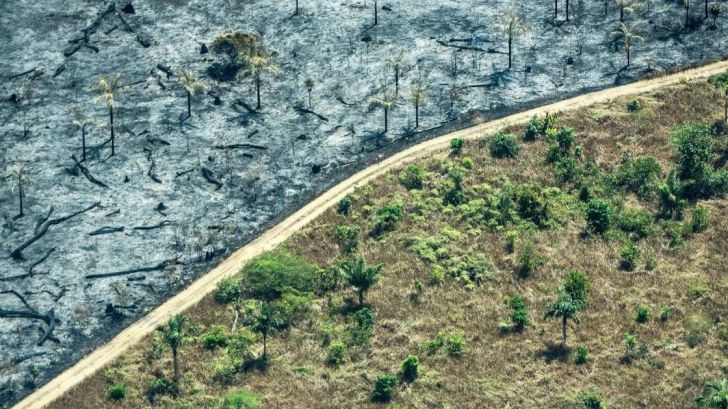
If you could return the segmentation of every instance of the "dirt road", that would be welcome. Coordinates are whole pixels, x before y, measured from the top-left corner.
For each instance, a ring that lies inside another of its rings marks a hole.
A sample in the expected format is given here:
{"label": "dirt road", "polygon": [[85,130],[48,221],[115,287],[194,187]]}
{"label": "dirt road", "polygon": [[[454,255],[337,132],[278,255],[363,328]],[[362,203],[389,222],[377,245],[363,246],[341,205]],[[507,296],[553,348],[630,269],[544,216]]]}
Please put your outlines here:
{"label": "dirt road", "polygon": [[265,251],[271,250],[316,218],[359,185],[364,184],[378,176],[412,161],[448,148],[451,138],[473,139],[496,131],[506,126],[524,122],[537,113],[572,110],[632,94],[644,93],[679,81],[701,79],[728,70],[728,60],[670,75],[591,93],[554,103],[439,137],[411,147],[361,171],[335,186],[274,227],[264,232],[260,237],[238,250],[218,266],[194,282],[184,290],[124,330],[109,342],[99,347],[87,356],[17,404],[15,409],[42,408],[113,360],[169,319],[171,315],[182,312],[200,301],[205,295],[214,290],[218,281],[236,273],[245,262]]}

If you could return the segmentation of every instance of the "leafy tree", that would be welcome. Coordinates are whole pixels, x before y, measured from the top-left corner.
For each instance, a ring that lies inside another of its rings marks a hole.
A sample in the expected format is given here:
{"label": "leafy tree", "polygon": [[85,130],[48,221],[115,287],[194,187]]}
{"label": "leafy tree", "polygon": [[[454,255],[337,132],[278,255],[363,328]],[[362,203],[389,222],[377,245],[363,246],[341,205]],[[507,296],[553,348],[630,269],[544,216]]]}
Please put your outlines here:
{"label": "leafy tree", "polygon": [[186,70],[181,70],[179,80],[180,83],[185,90],[187,97],[187,118],[191,118],[192,114],[191,105],[192,99],[195,95],[198,90],[205,90],[209,88],[207,84],[197,79],[194,73],[190,71]]}
{"label": "leafy tree", "polygon": [[262,358],[266,361],[268,352],[267,343],[268,337],[276,332],[284,326],[286,322],[282,309],[278,306],[269,302],[261,302],[256,300],[251,302],[247,305],[247,312],[243,323],[252,330],[262,336],[263,344],[263,353]]}
{"label": "leafy tree", "polygon": [[[626,13],[633,13],[636,9],[635,5],[635,0],[614,0],[620,12],[620,16],[619,21],[623,23]],[[605,9],[606,11],[606,4]]]}
{"label": "leafy tree", "polygon": [[571,270],[562,282],[562,287],[567,294],[576,302],[582,305],[582,309],[586,307],[587,298],[590,287],[590,280],[585,274],[578,270]]}
{"label": "leafy tree", "polygon": [[586,210],[587,229],[598,234],[602,234],[609,230],[613,216],[612,211],[608,203],[600,199],[592,199],[587,203]]}
{"label": "leafy tree", "polygon": [[371,266],[367,266],[362,258],[358,256],[355,260],[342,262],[340,267],[342,273],[349,284],[356,289],[358,295],[359,305],[363,307],[365,293],[376,284],[379,278],[379,274],[383,267],[382,264]]}
{"label": "leafy tree", "polygon": [[419,128],[419,114],[421,105],[425,103],[427,98],[427,91],[424,85],[418,83],[412,91],[411,98],[414,103],[415,107],[415,128]]}
{"label": "leafy tree", "polygon": [[710,192],[710,179],[713,173],[712,162],[714,157],[713,150],[714,143],[709,124],[704,123],[684,123],[673,132],[672,141],[677,151],[675,161],[677,165],[677,176],[681,179],[683,197],[690,198],[695,198]]}
{"label": "leafy tree", "polygon": [[705,386],[706,393],[695,400],[699,406],[718,409],[728,409],[728,379],[724,378],[721,380],[708,383]]}
{"label": "leafy tree", "polygon": [[[509,10],[502,18],[501,22],[495,26],[496,30],[506,36],[508,47],[508,69],[512,69],[513,42],[516,37],[529,31],[530,29],[528,25],[513,11]],[[568,5],[567,8],[567,21],[568,19]]]}
{"label": "leafy tree", "polygon": [[185,326],[188,318],[184,315],[174,315],[168,322],[166,326],[161,326],[157,328],[165,344],[171,348],[173,361],[174,381],[176,384],[179,380],[180,374],[178,359],[178,349],[188,336]]}
{"label": "leafy tree", "polygon": [[273,75],[278,74],[278,67],[273,63],[271,55],[259,48],[255,49],[251,49],[246,53],[242,54],[242,58],[247,64],[248,67],[238,73],[238,77],[242,77],[249,76],[253,78],[255,84],[257,101],[256,109],[261,109],[261,93],[262,77],[264,73],[269,73]]}
{"label": "leafy tree", "polygon": [[15,165],[9,167],[6,172],[8,177],[14,182],[11,186],[11,190],[15,190],[17,188],[18,193],[19,205],[19,214],[16,216],[19,218],[24,216],[24,198],[25,194],[24,190],[24,186],[25,186],[33,181],[28,175],[25,170],[24,166],[20,165]]}
{"label": "leafy tree", "polygon": [[563,342],[566,342],[567,336],[567,328],[568,320],[572,320],[577,325],[580,321],[577,314],[580,309],[581,304],[576,301],[563,290],[559,290],[556,301],[548,303],[546,307],[545,318],[560,318],[562,321],[562,332]]}
{"label": "leafy tree", "polygon": [[397,54],[393,55],[387,59],[386,64],[387,67],[393,70],[395,78],[395,94],[398,95],[399,93],[399,89],[400,77],[403,72],[408,69],[408,64],[404,52],[400,52]]}
{"label": "leafy tree", "polygon": [[665,182],[658,186],[658,194],[661,212],[663,216],[670,218],[680,218],[684,209],[688,201],[682,198],[682,186],[676,175],[676,173],[673,169],[668,175]]}
{"label": "leafy tree", "polygon": [[419,358],[415,355],[409,354],[406,359],[402,362],[401,367],[402,380],[406,382],[413,382],[418,376],[419,362]]}
{"label": "leafy tree", "polygon": [[115,143],[114,120],[114,108],[117,97],[122,93],[128,91],[131,87],[121,84],[121,74],[115,74],[111,79],[104,77],[99,78],[95,85],[91,87],[91,91],[95,92],[97,95],[95,99],[106,104],[109,111],[109,124],[111,140],[111,156],[115,156]]}
{"label": "leafy tree", "polygon": [[724,101],[724,121],[728,123],[728,71],[721,74],[710,77],[709,81],[714,85],[719,92],[722,92]]}
{"label": "leafy tree", "polygon": [[370,108],[382,108],[384,113],[384,129],[383,133],[387,134],[388,130],[388,119],[389,111],[395,107],[396,103],[396,93],[389,92],[385,90],[381,98],[371,97],[368,100]]}
{"label": "leafy tree", "polygon": [[374,389],[371,396],[373,401],[378,402],[389,402],[396,388],[397,380],[395,376],[390,374],[380,374],[377,378],[375,384]]}
{"label": "leafy tree", "polygon": [[515,136],[500,130],[489,143],[489,148],[491,156],[498,158],[515,158],[519,153],[521,148]]}
{"label": "leafy tree", "polygon": [[635,22],[629,25],[621,23],[618,29],[610,34],[615,39],[622,41],[623,46],[627,59],[627,67],[631,66],[631,53],[632,47],[636,42],[643,41],[643,37],[637,34],[639,28],[639,22]]}

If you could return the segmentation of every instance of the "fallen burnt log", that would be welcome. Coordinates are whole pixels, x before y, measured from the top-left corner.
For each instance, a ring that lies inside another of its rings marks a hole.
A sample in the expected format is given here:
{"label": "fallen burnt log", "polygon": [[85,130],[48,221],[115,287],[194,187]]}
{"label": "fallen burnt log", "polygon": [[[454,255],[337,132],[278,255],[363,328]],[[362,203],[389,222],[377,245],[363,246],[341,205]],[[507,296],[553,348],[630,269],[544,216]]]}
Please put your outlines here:
{"label": "fallen burnt log", "polygon": [[239,144],[219,145],[212,146],[215,148],[213,149],[222,150],[246,149],[266,150],[269,149],[265,146],[258,145],[243,143]]}
{"label": "fallen burnt log", "polygon": [[109,188],[109,186],[92,176],[87,168],[81,164],[75,156],[76,155],[72,155],[71,157],[75,164],[76,168],[78,168],[81,172],[86,178],[88,180],[92,183],[99,186],[106,188]]}
{"label": "fallen burnt log", "polygon": [[31,238],[27,240],[11,252],[11,257],[16,260],[25,260],[22,254],[22,251],[44,236],[48,231],[51,226],[57,225],[86,212],[100,206],[100,202],[95,202],[95,203],[83,209],[65,216],[64,216],[46,221],[35,233]]}
{"label": "fallen burnt log", "polygon": [[56,317],[54,309],[49,310],[48,314],[41,314],[30,307],[27,307],[32,311],[5,310],[0,308],[0,318],[19,318],[35,320],[40,320],[47,324],[46,328],[43,332],[36,345],[41,346],[49,339],[59,342],[58,340],[52,337],[52,333],[56,327],[61,321]]}
{"label": "fallen burnt log", "polygon": [[89,233],[87,234],[90,236],[95,236],[100,235],[111,234],[120,232],[124,232],[125,228],[124,226],[115,227],[109,226],[105,226],[100,228]]}
{"label": "fallen burnt log", "polygon": [[202,167],[201,170],[203,176],[207,181],[208,182],[216,186],[215,190],[219,190],[223,185],[222,182],[218,181],[214,176],[214,173],[209,169],[205,167]]}
{"label": "fallen burnt log", "polygon": [[133,230],[144,231],[152,230],[162,228],[172,224],[172,222],[167,220],[165,220],[155,225],[147,226],[138,226],[133,228]]}
{"label": "fallen burnt log", "polygon": [[321,120],[325,122],[329,122],[329,119],[311,110],[298,106],[294,106],[294,110],[299,113],[304,114],[309,114],[315,116]]}
{"label": "fallen burnt log", "polygon": [[164,269],[168,266],[176,262],[176,260],[166,260],[152,266],[135,268],[120,271],[103,273],[95,273],[89,274],[84,277],[87,279],[94,279],[128,275],[141,272],[147,272],[160,271]]}

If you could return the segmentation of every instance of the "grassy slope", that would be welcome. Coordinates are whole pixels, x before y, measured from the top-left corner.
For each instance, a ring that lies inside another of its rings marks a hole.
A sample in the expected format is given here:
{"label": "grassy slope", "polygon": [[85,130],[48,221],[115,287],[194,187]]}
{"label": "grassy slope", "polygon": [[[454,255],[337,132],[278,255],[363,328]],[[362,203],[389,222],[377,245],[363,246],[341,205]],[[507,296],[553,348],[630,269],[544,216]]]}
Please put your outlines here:
{"label": "grassy slope", "polygon": [[[265,408],[333,408],[374,406],[368,398],[377,373],[396,372],[408,352],[420,355],[421,377],[411,385],[399,387],[394,401],[409,408],[572,407],[575,394],[590,387],[601,391],[612,408],[692,407],[705,381],[725,376],[728,367],[727,348],[716,332],[726,316],[728,225],[728,203],[725,199],[702,202],[713,213],[709,230],[689,238],[681,247],[671,248],[659,233],[639,243],[644,255],[634,273],[618,269],[620,239],[581,238],[585,224],[577,201],[563,206],[568,220],[562,228],[537,232],[532,238],[541,253],[548,256],[548,262],[529,278],[523,279],[514,274],[515,256],[504,251],[505,233],[483,228],[477,234],[454,213],[438,211],[425,218],[416,218],[410,210],[395,231],[376,241],[362,233],[360,252],[368,262],[386,264],[380,283],[366,297],[378,319],[370,350],[356,352],[339,369],[324,365],[326,352],[317,329],[327,317],[325,300],[317,300],[314,318],[272,338],[270,345],[275,360],[266,372],[241,373],[231,386],[214,381],[211,362],[224,351],[205,351],[197,344],[186,345],[181,350],[184,394],[177,400],[165,396],[152,405],[142,393],[155,372],[170,373],[169,353],[149,364],[144,356],[148,341],[111,366],[118,370],[113,380],[128,384],[131,396],[116,404],[105,397],[110,384],[102,372],[84,382],[51,407],[98,408],[179,407],[181,401],[200,405],[228,391],[244,388],[261,395]],[[640,97],[646,109],[635,115],[627,114],[625,99],[560,116],[559,124],[573,126],[586,155],[604,167],[617,163],[624,150],[655,156],[667,170],[673,153],[667,141],[671,128],[685,120],[718,120],[720,103],[711,86],[691,82]],[[283,246],[323,267],[343,257],[335,240],[335,226],[354,222],[366,232],[373,222],[368,206],[375,208],[397,196],[410,204],[413,197],[398,182],[396,171],[359,190],[353,217],[346,218],[330,210]],[[440,286],[425,286],[417,304],[410,300],[416,278],[427,284],[430,268],[409,248],[411,236],[438,236],[448,226],[465,234],[447,246],[451,253],[470,248],[487,255],[498,270],[491,280],[471,290],[451,280]],[[551,354],[549,345],[560,340],[560,322],[542,319],[544,304],[552,299],[559,281],[573,267],[588,273],[593,284],[588,308],[581,316],[581,324],[570,328],[569,346],[584,345],[589,352],[589,363],[579,366],[562,356]],[[556,186],[550,165],[544,165],[546,142],[526,143],[518,160],[495,160],[478,144],[467,145],[462,156],[472,157],[476,164],[465,180],[465,186],[498,181],[503,175],[515,182],[538,182]],[[505,294],[523,293],[533,325],[520,334],[500,334],[496,324],[510,312],[502,301]],[[467,341],[467,351],[461,359],[448,358],[441,353],[430,356],[421,347],[440,330],[463,330]],[[621,363],[624,336],[633,331],[664,367],[659,369],[642,360],[629,365]],[[193,322],[205,325],[232,323],[232,312],[208,298],[189,312]],[[692,349],[685,343],[683,318],[692,313],[704,314],[712,324],[705,341]],[[637,305],[648,305],[655,315],[664,304],[674,306],[674,315],[665,323],[635,324],[633,317]],[[696,282],[706,283],[708,291],[696,300],[687,291]],[[655,212],[655,207],[625,195],[624,202]],[[424,165],[437,172],[437,162],[453,160],[444,153]],[[644,258],[654,257],[658,267],[646,272]],[[340,302],[354,295],[346,290],[333,296]]]}

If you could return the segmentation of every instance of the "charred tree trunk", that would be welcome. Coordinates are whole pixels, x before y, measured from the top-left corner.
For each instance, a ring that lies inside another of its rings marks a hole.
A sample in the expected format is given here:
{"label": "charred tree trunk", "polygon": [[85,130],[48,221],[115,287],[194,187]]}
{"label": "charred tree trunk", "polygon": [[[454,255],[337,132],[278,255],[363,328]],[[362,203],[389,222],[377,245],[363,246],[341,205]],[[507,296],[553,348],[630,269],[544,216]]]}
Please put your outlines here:
{"label": "charred tree trunk", "polygon": [[295,3],[295,11],[294,15],[298,15],[299,13],[299,0],[296,0]]}
{"label": "charred tree trunk", "polygon": [[385,107],[384,110],[384,133],[386,134],[388,131],[388,117],[389,109]]}
{"label": "charred tree trunk", "polygon": [[18,183],[17,181],[18,187],[19,207],[19,213],[18,217],[23,217],[24,215],[24,198],[23,185],[21,180],[19,176],[18,179]]}
{"label": "charred tree trunk", "polygon": [[570,10],[570,0],[566,0],[566,11],[565,9],[566,15],[566,21],[569,21],[570,17],[569,18]]}
{"label": "charred tree trunk", "polygon": [[689,12],[690,10],[689,3],[687,3],[685,9],[685,28],[687,29],[689,26]]}
{"label": "charred tree trunk", "polygon": [[510,35],[509,34],[508,41],[508,69],[510,70],[512,67],[512,49],[513,37]]}
{"label": "charred tree trunk", "polygon": [[415,101],[415,128],[419,128],[419,101],[417,98]]}
{"label": "charred tree trunk", "polygon": [[709,9],[708,0],[705,0],[704,5],[704,18],[707,19],[709,15]]}
{"label": "charred tree trunk", "polygon": [[623,22],[624,20],[624,7],[622,4],[620,7],[620,22]]}
{"label": "charred tree trunk", "polygon": [[554,5],[554,19],[557,19],[558,17],[558,0],[555,0]]}
{"label": "charred tree trunk", "polygon": [[395,94],[399,95],[399,85],[400,75],[400,71],[399,67],[395,67]]}
{"label": "charred tree trunk", "polygon": [[377,1],[374,1],[374,25],[375,27],[378,23],[378,6]]}
{"label": "charred tree trunk", "polygon": [[261,108],[261,80],[260,78],[256,78],[255,82],[257,98],[257,103],[256,110],[260,110]]}
{"label": "charred tree trunk", "polygon": [[192,114],[191,105],[192,94],[188,91],[187,92],[187,118],[191,118]]}
{"label": "charred tree trunk", "polygon": [[115,142],[114,121],[114,115],[113,106],[109,104],[109,119],[111,138],[111,156],[115,156]]}
{"label": "charred tree trunk", "polygon": [[82,161],[86,161],[87,158],[86,153],[86,124],[83,124],[81,129],[82,133]]}

